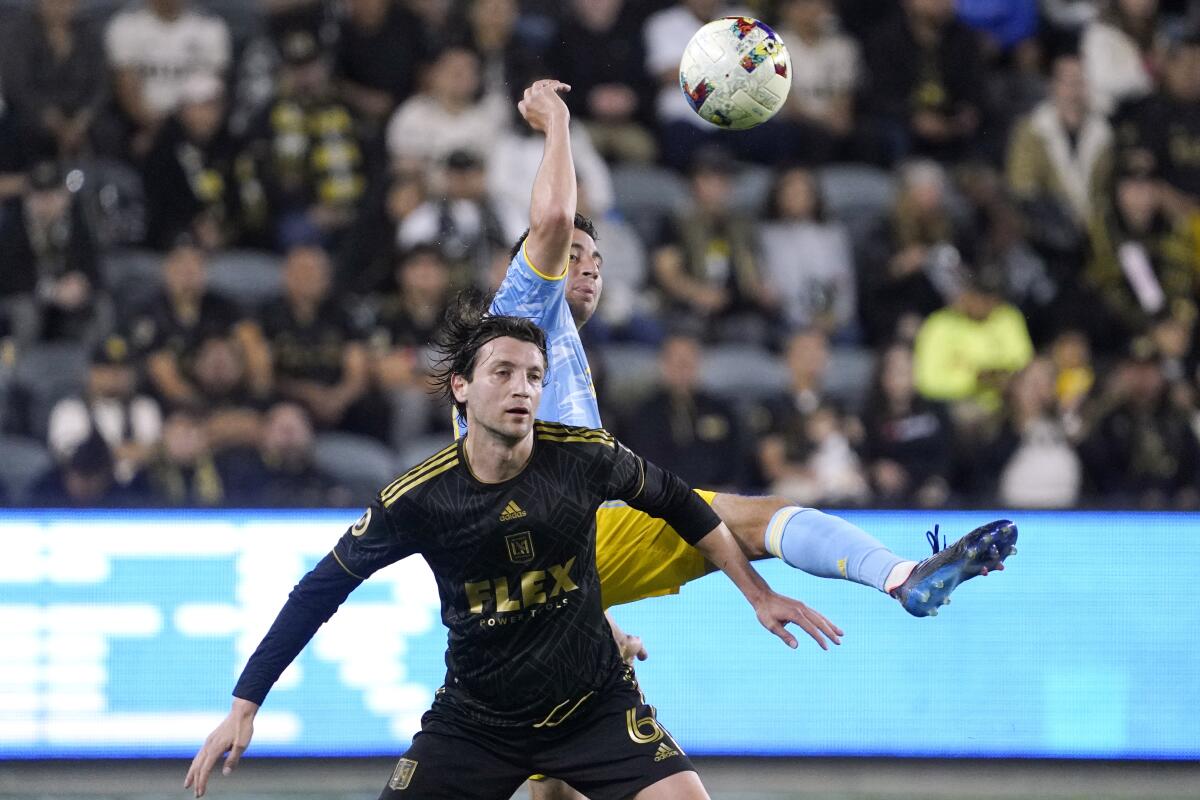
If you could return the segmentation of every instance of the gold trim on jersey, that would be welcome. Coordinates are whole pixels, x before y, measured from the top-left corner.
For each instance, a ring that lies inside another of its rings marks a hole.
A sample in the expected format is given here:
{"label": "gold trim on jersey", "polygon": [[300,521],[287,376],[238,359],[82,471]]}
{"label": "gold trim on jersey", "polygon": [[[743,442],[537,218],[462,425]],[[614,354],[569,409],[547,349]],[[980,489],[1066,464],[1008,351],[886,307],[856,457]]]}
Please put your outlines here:
{"label": "gold trim on jersey", "polygon": [[350,570],[341,559],[339,555],[336,552],[336,547],[331,552],[335,559],[345,572],[359,580],[367,580]]}
{"label": "gold trim on jersey", "polygon": [[448,462],[457,460],[457,442],[451,444],[395,479],[379,493],[385,507],[389,506],[397,497],[413,485],[414,480],[420,478],[424,475],[431,474],[434,469],[442,466]]}
{"label": "gold trim on jersey", "polygon": [[533,725],[534,728],[549,727],[556,727],[566,720],[582,703],[594,694],[594,690],[579,698],[571,708],[564,714],[556,720],[552,721],[551,720],[555,713],[570,701],[569,699],[564,701],[551,710],[542,721]]}
{"label": "gold trim on jersey", "polygon": [[528,256],[527,247],[528,237],[522,242],[521,253],[525,263],[536,275],[544,280],[552,282],[557,282],[565,279],[568,273],[569,257],[568,264],[564,265],[563,272],[557,276],[551,276],[541,272]]}
{"label": "gold trim on jersey", "polygon": [[612,435],[603,429],[597,429],[569,426],[539,420],[535,422],[535,431],[538,439],[557,442],[578,442],[602,444],[611,447],[615,447],[615,441]]}

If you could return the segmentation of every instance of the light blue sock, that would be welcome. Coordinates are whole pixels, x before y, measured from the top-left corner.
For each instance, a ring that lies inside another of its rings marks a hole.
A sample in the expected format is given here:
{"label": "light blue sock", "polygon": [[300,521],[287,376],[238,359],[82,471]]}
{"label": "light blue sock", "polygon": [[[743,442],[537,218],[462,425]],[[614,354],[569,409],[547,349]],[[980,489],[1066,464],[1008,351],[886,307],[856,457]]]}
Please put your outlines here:
{"label": "light blue sock", "polygon": [[765,533],[765,545],[768,552],[795,568],[819,577],[846,579],[884,591],[885,581],[894,567],[907,560],[895,555],[877,540],[856,526],[840,518],[814,509],[791,506],[779,510],[773,515]]}

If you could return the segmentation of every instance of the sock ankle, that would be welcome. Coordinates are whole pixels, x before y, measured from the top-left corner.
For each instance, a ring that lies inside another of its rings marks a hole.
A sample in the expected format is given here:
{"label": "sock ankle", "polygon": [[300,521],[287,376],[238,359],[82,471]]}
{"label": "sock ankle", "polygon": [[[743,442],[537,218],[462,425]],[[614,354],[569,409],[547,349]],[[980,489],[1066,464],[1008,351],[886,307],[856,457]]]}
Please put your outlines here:
{"label": "sock ankle", "polygon": [[795,568],[819,577],[846,579],[884,591],[885,584],[895,568],[905,561],[863,530],[841,518],[808,508],[790,506],[775,512],[764,533],[764,541],[767,551]]}

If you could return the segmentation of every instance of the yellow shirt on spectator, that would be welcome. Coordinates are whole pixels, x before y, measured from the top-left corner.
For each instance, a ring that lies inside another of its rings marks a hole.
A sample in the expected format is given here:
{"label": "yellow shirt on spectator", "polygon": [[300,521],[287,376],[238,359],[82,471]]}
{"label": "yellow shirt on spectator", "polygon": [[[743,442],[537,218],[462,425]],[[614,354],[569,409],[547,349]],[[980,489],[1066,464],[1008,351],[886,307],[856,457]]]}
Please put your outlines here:
{"label": "yellow shirt on spectator", "polygon": [[991,371],[1012,372],[1020,370],[1033,358],[1033,348],[1023,316],[1016,308],[1007,303],[996,306],[986,319],[976,320],[953,308],[945,308],[930,315],[919,329],[915,343],[914,362],[915,380],[918,391],[927,398],[944,401],[972,400],[989,409],[999,408],[1001,398],[998,388],[980,380],[980,375]]}

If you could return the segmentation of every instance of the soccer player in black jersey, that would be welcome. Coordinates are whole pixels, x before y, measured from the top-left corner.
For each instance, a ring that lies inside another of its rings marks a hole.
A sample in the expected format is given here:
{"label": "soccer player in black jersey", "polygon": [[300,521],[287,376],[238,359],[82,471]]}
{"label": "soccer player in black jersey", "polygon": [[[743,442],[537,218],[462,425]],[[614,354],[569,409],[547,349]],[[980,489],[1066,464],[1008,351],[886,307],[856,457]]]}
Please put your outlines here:
{"label": "soccer player in black jersey", "polygon": [[441,598],[443,622],[449,630],[446,679],[411,746],[397,765],[380,798],[507,799],[532,772],[559,778],[594,800],[707,798],[688,758],[642,698],[632,671],[624,664],[603,613],[595,555],[595,511],[610,497],[661,517],[737,585],[763,625],[794,648],[798,643],[784,625],[795,622],[823,647],[840,641],[841,631],[819,613],[773,591],[751,567],[727,527],[687,485],[618,444],[607,431],[534,421],[547,366],[545,333],[527,319],[484,315],[482,306],[459,305],[443,330],[443,387],[470,424],[467,435],[394,480],[294,591],[240,676],[231,713],[209,736],[190,766],[184,785],[203,796],[210,772],[224,752],[228,774],[249,744],[254,716],[274,682],[351,591],[378,569],[419,552],[433,569]]}

